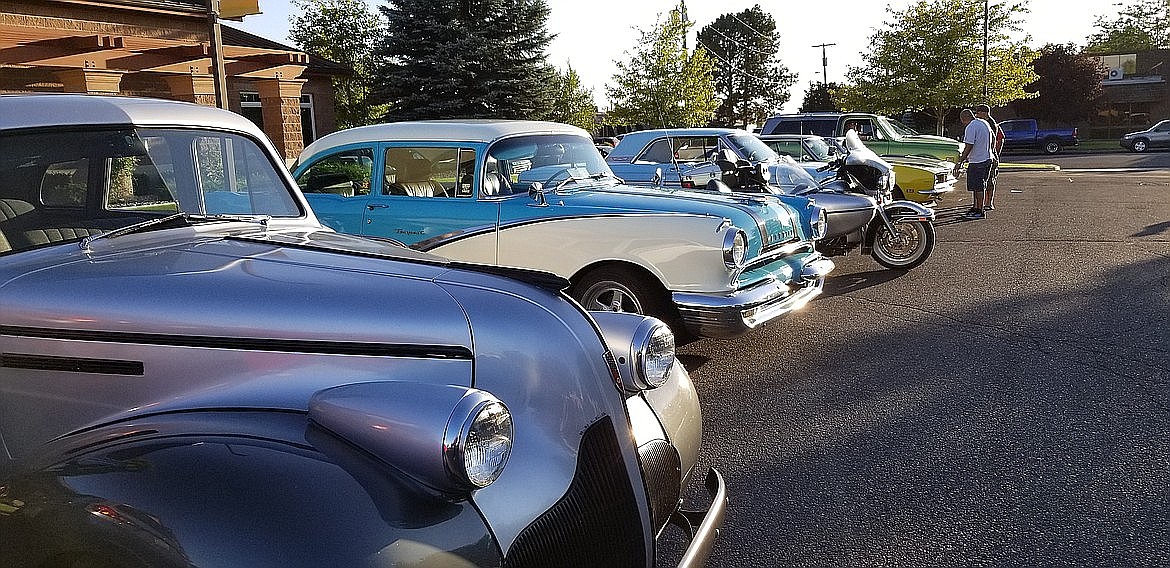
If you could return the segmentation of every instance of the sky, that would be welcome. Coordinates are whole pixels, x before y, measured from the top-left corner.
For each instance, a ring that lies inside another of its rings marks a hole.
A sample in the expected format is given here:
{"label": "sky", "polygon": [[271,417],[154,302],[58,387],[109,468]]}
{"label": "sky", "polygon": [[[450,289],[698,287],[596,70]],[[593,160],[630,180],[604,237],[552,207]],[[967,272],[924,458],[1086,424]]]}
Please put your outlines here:
{"label": "sky", "polygon": [[[887,6],[900,11],[916,0],[830,0],[821,2],[806,0],[689,0],[687,4],[688,17],[695,22],[692,34],[723,14],[740,12],[758,4],[775,18],[780,39],[780,61],[799,77],[790,91],[791,99],[781,111],[794,112],[798,108],[809,84],[822,81],[822,48],[812,46],[823,44],[837,44],[826,48],[828,82],[842,81],[848,67],[860,65],[869,39],[888,17]],[[546,0],[551,12],[547,25],[549,32],[556,35],[549,49],[549,62],[562,69],[571,64],[603,110],[607,106],[605,87],[615,71],[613,61],[626,59],[640,37],[639,30],[651,30],[659,17],[678,4],[677,0]],[[1050,43],[1075,43],[1082,46],[1093,30],[1097,16],[1114,14],[1117,0],[1026,0],[1030,10],[1021,26],[1030,37],[1029,46],[1038,47]],[[226,23],[266,38],[286,43],[291,7],[289,0],[258,0],[262,14],[245,17],[243,21]],[[385,0],[368,0],[374,7]],[[1007,0],[988,0],[994,5]]]}

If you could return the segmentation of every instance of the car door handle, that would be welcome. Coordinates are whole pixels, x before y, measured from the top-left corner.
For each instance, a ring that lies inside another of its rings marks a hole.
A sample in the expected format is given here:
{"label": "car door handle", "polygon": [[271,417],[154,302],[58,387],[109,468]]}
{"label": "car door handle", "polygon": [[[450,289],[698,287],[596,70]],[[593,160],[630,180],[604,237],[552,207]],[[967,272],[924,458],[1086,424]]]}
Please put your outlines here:
{"label": "car door handle", "polygon": [[373,210],[377,208],[388,208],[389,206],[385,204],[379,204],[373,203],[375,204],[367,204],[367,209],[372,211]]}

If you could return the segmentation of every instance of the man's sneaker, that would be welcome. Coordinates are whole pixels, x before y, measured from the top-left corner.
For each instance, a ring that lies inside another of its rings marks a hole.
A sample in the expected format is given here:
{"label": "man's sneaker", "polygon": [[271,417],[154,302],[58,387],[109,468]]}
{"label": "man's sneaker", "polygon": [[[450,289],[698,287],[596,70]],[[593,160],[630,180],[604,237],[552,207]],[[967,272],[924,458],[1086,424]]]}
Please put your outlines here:
{"label": "man's sneaker", "polygon": [[985,215],[984,215],[983,211],[976,209],[972,209],[961,215],[963,218],[970,219],[984,219]]}
{"label": "man's sneaker", "polygon": [[989,204],[984,207],[984,211],[990,210],[994,210],[995,208],[993,205]]}

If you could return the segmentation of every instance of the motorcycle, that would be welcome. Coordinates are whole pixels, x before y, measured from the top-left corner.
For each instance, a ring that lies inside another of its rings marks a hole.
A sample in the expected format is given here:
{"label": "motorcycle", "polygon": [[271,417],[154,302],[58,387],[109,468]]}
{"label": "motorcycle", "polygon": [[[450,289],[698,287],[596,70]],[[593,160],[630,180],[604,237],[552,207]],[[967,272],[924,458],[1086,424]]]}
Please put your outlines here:
{"label": "motorcycle", "polygon": [[818,183],[798,166],[794,167],[806,176],[806,181],[793,185],[793,180],[772,180],[771,171],[787,172],[737,158],[729,151],[715,161],[722,172],[721,179],[711,181],[706,189],[717,191],[756,192],[775,192],[770,187],[783,186],[788,194],[812,198],[826,212],[828,232],[817,244],[817,249],[827,256],[844,255],[857,248],[886,268],[908,270],[917,267],[927,260],[935,245],[934,210],[916,202],[893,199],[894,175],[892,166],[866,147],[854,131],[846,134],[843,152],[821,169],[836,171],[836,175]]}

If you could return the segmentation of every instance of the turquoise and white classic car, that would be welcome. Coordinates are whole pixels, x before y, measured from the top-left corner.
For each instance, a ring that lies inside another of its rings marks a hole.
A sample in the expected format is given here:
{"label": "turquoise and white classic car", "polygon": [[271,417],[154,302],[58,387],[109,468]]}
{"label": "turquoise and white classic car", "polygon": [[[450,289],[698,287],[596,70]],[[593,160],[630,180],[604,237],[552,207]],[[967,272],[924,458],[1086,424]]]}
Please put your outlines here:
{"label": "turquoise and white classic car", "polygon": [[813,241],[792,208],[775,200],[747,199],[723,195],[689,196],[613,191],[621,186],[585,130],[557,123],[526,121],[475,120],[406,122],[361,127],[327,135],[303,150],[292,171],[319,220],[341,232],[395,239],[415,249],[463,261],[545,270],[570,280],[570,294],[588,309],[633,312],[656,316],[698,336],[731,338],[803,306],[820,292],[833,263],[815,251]]}

